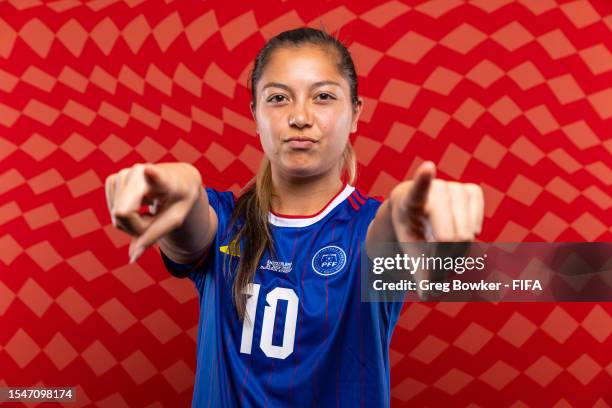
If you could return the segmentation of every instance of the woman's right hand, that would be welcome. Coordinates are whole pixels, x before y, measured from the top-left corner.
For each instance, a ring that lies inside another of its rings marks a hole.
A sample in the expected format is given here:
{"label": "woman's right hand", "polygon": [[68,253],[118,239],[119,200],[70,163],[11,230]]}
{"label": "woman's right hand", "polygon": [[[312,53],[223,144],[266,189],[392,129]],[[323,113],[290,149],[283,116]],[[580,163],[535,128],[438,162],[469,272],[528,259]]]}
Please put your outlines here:
{"label": "woman's right hand", "polygon": [[[202,181],[199,171],[188,163],[162,163],[160,164],[137,164],[129,168],[125,168],[116,173],[110,175],[106,178],[105,185],[107,204],[111,217],[114,226],[133,236],[129,250],[130,262],[134,262],[142,253],[145,249],[169,233],[182,225],[190,211],[201,195],[202,187]],[[150,210],[148,214],[143,214],[140,209],[144,205],[149,205]]]}

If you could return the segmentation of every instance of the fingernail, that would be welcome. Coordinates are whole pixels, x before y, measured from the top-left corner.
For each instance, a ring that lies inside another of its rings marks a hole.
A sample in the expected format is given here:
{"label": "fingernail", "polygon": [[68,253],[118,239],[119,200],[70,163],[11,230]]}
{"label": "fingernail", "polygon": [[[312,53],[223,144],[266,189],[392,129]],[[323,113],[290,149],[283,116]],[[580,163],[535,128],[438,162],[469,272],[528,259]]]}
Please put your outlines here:
{"label": "fingernail", "polygon": [[129,262],[132,263],[136,262],[137,260],[142,254],[144,250],[145,249],[140,246],[136,246],[134,250],[132,251]]}

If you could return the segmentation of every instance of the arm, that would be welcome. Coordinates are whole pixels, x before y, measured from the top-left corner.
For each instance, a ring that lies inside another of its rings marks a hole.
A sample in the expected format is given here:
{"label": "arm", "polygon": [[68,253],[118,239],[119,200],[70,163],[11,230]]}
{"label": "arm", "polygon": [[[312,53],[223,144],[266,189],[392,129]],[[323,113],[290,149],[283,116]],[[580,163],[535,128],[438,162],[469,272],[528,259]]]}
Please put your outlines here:
{"label": "arm", "polygon": [[213,240],[217,230],[218,224],[217,214],[209,204],[207,195],[202,187],[199,195],[190,211],[187,215],[182,225],[171,231],[158,241],[160,248],[169,258],[175,262],[185,264],[194,262],[200,258],[210,245]]}
{"label": "arm", "polygon": [[[217,231],[217,217],[214,210],[209,205],[207,196],[202,187],[201,176],[196,168],[186,163],[163,163],[159,164],[138,164],[109,176],[106,181],[107,202],[114,225],[133,236],[129,250],[130,262],[135,262],[145,249],[158,241],[163,252],[172,260],[178,263],[189,263],[201,258],[204,251],[211,243]],[[153,214],[139,214],[141,204],[157,203],[157,211]]]}
{"label": "arm", "polygon": [[[400,183],[392,191],[389,197],[380,207],[375,217],[368,227],[366,238],[366,250],[370,255],[374,244],[379,243],[457,242],[472,242],[482,229],[484,203],[482,191],[478,185],[444,181],[435,178],[435,165],[430,162],[425,162],[417,169],[414,180]],[[428,271],[420,270],[414,277],[417,282],[431,277]]]}

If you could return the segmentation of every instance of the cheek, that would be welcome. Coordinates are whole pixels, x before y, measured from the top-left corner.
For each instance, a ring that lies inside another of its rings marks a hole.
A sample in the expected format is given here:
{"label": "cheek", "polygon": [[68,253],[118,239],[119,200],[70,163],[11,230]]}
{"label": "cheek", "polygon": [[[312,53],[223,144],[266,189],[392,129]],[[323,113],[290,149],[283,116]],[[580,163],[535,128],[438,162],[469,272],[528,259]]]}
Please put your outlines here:
{"label": "cheek", "polygon": [[257,127],[259,132],[262,136],[271,137],[279,134],[279,127],[281,123],[282,117],[280,116],[280,112],[264,112],[257,115]]}
{"label": "cheek", "polygon": [[262,147],[264,154],[270,158],[273,158],[277,156],[279,151],[279,147],[275,142],[272,136],[265,131],[260,133],[260,143]]}
{"label": "cheek", "polygon": [[340,144],[343,148],[349,137],[351,126],[351,119],[350,115],[343,112],[336,112],[328,117],[326,121],[322,123],[321,127],[323,132],[328,135],[333,144]]}
{"label": "cheek", "polygon": [[274,124],[278,122],[276,122],[275,118],[272,118],[268,115],[257,115],[257,131],[259,135],[260,141],[265,150],[268,151],[272,149],[274,145],[274,139],[277,132],[274,127]]}

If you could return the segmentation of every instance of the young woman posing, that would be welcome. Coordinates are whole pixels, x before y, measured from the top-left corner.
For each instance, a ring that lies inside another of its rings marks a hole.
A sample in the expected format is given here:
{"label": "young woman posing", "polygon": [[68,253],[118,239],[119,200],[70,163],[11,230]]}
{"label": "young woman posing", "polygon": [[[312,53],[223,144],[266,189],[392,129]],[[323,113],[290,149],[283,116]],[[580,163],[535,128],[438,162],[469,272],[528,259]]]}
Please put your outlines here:
{"label": "young woman posing", "polygon": [[[382,204],[354,188],[356,162],[348,135],[356,130],[363,103],[358,95],[356,70],[348,50],[336,39],[319,30],[302,28],[281,33],[272,39],[258,52],[251,77],[252,95],[251,109],[265,157],[254,182],[240,197],[203,187],[199,171],[186,163],[138,164],[109,176],[106,181],[107,201],[114,225],[134,236],[128,252],[133,263],[147,247],[158,242],[165,265],[173,275],[193,279],[200,296],[200,314],[196,373],[193,406],[389,406],[390,400],[388,347],[402,304],[360,302],[360,258],[362,243],[438,241],[471,241],[480,232],[483,218],[483,197],[479,186],[435,179],[435,164],[426,161],[417,170],[413,181],[400,182]],[[154,203],[157,209],[152,216],[139,213],[140,205]]]}

